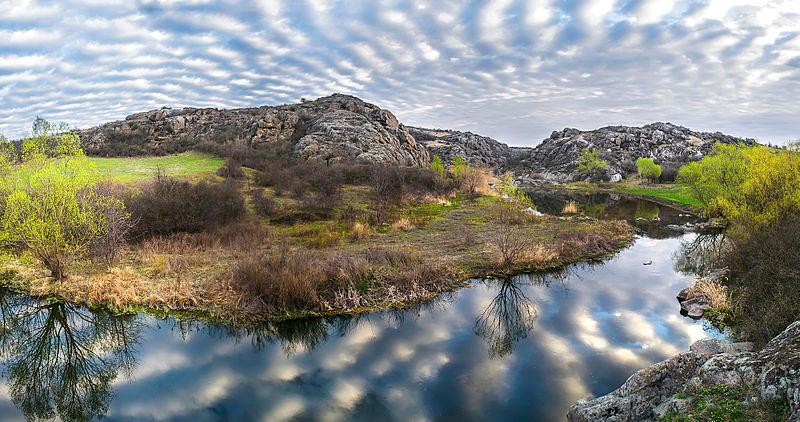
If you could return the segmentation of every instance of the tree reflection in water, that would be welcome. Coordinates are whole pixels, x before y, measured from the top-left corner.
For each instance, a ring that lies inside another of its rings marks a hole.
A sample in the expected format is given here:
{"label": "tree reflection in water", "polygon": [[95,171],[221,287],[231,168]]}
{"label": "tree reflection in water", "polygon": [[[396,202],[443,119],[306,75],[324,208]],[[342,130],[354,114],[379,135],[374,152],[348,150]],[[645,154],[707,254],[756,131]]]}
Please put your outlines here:
{"label": "tree reflection in water", "polygon": [[714,233],[710,234],[699,234],[691,240],[681,243],[681,247],[676,251],[673,257],[674,265],[675,270],[684,274],[694,274],[702,276],[706,275],[713,269],[720,267],[727,247],[727,238],[724,233]]}
{"label": "tree reflection in water", "polygon": [[486,340],[489,350],[490,357],[502,357],[511,353],[516,342],[526,337],[533,327],[537,312],[536,308],[532,301],[526,296],[519,283],[512,279],[499,280],[500,288],[497,294],[476,320],[475,325],[475,332]]}
{"label": "tree reflection in water", "polygon": [[29,420],[58,418],[63,420],[80,421],[89,420],[105,414],[113,392],[111,384],[121,370],[129,376],[135,366],[134,347],[139,336],[140,326],[135,317],[119,317],[106,312],[92,312],[83,308],[63,303],[38,302],[6,290],[0,290],[0,311],[2,315],[0,335],[0,344],[11,400]]}

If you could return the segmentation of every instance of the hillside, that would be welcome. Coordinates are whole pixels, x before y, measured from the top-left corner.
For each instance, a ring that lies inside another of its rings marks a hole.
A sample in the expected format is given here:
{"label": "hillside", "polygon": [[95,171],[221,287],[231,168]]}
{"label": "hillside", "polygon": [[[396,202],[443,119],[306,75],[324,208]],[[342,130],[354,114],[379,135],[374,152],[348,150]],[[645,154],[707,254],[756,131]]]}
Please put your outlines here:
{"label": "hillside", "polygon": [[437,155],[447,164],[451,163],[456,156],[460,156],[468,161],[471,165],[481,167],[499,167],[517,153],[514,149],[503,143],[491,138],[472,133],[441,129],[430,129],[415,127],[408,127],[409,132],[417,142],[423,144],[432,156]]}
{"label": "hillside", "polygon": [[583,148],[599,151],[601,158],[609,162],[605,177],[613,181],[619,180],[636,171],[635,160],[641,157],[652,158],[663,166],[677,168],[688,162],[698,160],[708,153],[716,142],[754,144],[755,140],[739,138],[721,133],[696,132],[681,126],[658,122],[641,127],[611,126],[589,131],[567,128],[561,131],[555,131],[537,147],[522,153],[520,157],[506,164],[506,169],[514,171],[517,176],[529,180],[541,179],[555,181],[567,181],[579,179],[583,176],[577,171],[577,159]]}
{"label": "hillside", "polygon": [[392,113],[354,97],[340,94],[335,94],[315,100],[286,105],[224,110],[213,108],[158,109],[131,115],[122,120],[80,131],[79,135],[89,155],[106,156],[162,155],[190,150],[204,143],[246,145],[256,149],[273,149],[283,151],[301,159],[331,162],[343,160],[404,165],[426,165],[429,161],[429,155],[423,146],[419,145]]}

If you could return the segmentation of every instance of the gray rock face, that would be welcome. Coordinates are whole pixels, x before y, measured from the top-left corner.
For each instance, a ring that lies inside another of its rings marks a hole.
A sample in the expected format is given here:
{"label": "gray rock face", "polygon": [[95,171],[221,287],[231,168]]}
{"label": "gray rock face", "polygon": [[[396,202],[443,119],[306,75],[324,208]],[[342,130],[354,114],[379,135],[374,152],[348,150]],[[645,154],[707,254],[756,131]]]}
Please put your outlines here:
{"label": "gray rock face", "polygon": [[681,309],[681,313],[694,319],[701,319],[705,312],[711,309],[711,302],[709,298],[705,296],[697,296],[680,302]]}
{"label": "gray rock face", "polygon": [[438,155],[445,164],[449,165],[456,156],[460,156],[468,161],[470,165],[480,167],[497,167],[503,164],[513,156],[519,154],[522,149],[512,148],[505,144],[488,137],[481,136],[470,132],[462,132],[449,130],[408,127],[409,131],[418,143],[425,145],[431,156]]}
{"label": "gray rock face", "polygon": [[578,180],[584,177],[577,170],[577,159],[582,149],[587,148],[598,151],[601,157],[609,162],[605,177],[609,180],[616,181],[636,171],[635,162],[639,157],[652,158],[659,163],[668,163],[677,167],[690,161],[699,160],[710,151],[716,142],[729,143],[743,142],[751,145],[755,140],[742,139],[720,133],[695,132],[687,128],[667,123],[654,123],[639,127],[611,126],[589,131],[567,128],[561,131],[555,131],[546,139],[515,164],[513,170],[521,177],[534,180],[541,179],[556,181],[567,181]]}
{"label": "gray rock face", "polygon": [[123,120],[80,131],[79,135],[88,153],[94,155],[124,155],[165,154],[189,150],[204,142],[247,145],[257,149],[266,148],[288,147],[292,154],[302,159],[332,162],[341,160],[419,166],[429,164],[429,156],[424,146],[416,142],[405,127],[390,112],[351,96],[335,94],[312,101],[279,106],[224,110],[209,108],[160,109],[132,115]]}
{"label": "gray rock face", "polygon": [[576,402],[569,410],[568,419],[572,421],[631,421],[650,420],[662,416],[669,410],[685,410],[689,404],[676,396],[678,393],[718,385],[734,386],[744,384],[749,386],[759,393],[762,399],[785,400],[789,403],[791,421],[800,420],[800,320],[788,327],[759,351],[752,351],[751,343],[728,343],[717,340],[701,340],[692,345],[689,352],[681,354],[642,370],[633,375],[618,389],[604,396]]}

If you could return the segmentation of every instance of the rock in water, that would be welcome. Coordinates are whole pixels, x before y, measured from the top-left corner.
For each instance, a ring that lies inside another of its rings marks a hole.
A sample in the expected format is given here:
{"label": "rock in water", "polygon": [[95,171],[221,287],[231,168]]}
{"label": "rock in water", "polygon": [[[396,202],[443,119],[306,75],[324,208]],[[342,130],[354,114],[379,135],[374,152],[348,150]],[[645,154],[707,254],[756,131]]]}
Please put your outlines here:
{"label": "rock in water", "polygon": [[651,420],[664,414],[669,410],[686,410],[687,404],[676,394],[717,385],[734,386],[744,384],[757,390],[763,400],[785,400],[789,405],[789,421],[800,421],[800,320],[789,326],[759,351],[752,351],[751,343],[729,343],[710,339],[701,340],[692,345],[689,352],[683,353],[635,373],[618,389],[604,396],[591,399],[578,400],[570,409],[567,416],[570,421],[632,421]]}
{"label": "rock in water", "polygon": [[567,128],[561,131],[555,131],[538,146],[526,152],[508,168],[521,178],[531,180],[541,179],[561,182],[581,179],[583,175],[578,172],[577,161],[581,150],[585,148],[598,151],[601,158],[608,161],[608,167],[605,171],[605,179],[615,182],[636,171],[635,161],[641,157],[652,158],[657,162],[675,169],[688,162],[699,160],[710,151],[716,142],[755,144],[753,139],[742,139],[720,133],[696,132],[686,128],[669,123],[653,123],[641,127],[611,126],[589,131]]}
{"label": "rock in water", "polygon": [[302,159],[326,162],[351,161],[417,166],[427,165],[430,159],[427,150],[415,140],[391,112],[348,95],[336,94],[311,101],[279,106],[223,110],[212,108],[187,108],[176,110],[166,108],[131,115],[122,120],[79,131],[79,135],[87,152],[92,155],[115,156],[166,154],[190,150],[203,143],[227,145],[246,145],[256,149],[285,148],[293,155]]}

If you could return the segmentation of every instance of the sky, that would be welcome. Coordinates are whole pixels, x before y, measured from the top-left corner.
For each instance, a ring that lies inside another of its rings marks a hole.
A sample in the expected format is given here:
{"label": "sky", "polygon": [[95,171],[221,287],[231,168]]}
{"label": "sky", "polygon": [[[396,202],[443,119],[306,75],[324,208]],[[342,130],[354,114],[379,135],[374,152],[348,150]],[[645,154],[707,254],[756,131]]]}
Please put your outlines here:
{"label": "sky", "polygon": [[506,0],[484,1],[361,0],[153,1],[56,1],[0,0],[0,132],[11,139],[25,135],[36,116],[84,128],[162,106],[235,108],[290,103],[338,92],[354,95],[394,112],[404,124],[471,131],[515,145],[535,145],[555,130],[571,127],[587,130],[616,123],[634,126],[665,120],[697,130],[717,131],[779,144],[800,136],[800,0]]}

